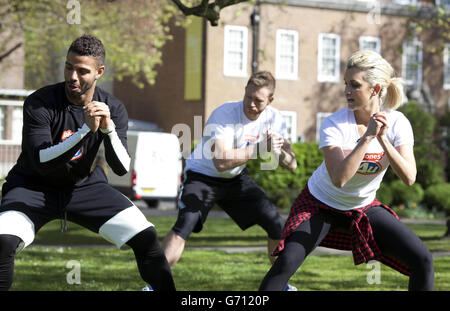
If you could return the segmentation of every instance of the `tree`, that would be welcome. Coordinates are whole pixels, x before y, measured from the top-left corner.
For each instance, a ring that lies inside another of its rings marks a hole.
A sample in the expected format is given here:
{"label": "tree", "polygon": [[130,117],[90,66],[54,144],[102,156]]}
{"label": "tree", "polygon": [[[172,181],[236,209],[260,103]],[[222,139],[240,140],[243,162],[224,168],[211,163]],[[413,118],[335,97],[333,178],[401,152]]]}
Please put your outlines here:
{"label": "tree", "polygon": [[424,7],[420,8],[413,6],[409,7],[410,11],[416,14],[412,14],[408,21],[410,31],[409,35],[413,37],[420,34],[420,33],[428,31],[433,34],[434,42],[424,47],[428,52],[436,54],[442,54],[446,43],[450,42],[450,12],[446,9],[444,5],[433,7]]}
{"label": "tree", "polygon": [[[185,16],[193,15],[204,18],[208,20],[212,26],[217,26],[220,18],[220,12],[223,8],[244,2],[249,2],[249,0],[214,0],[211,4],[209,0],[186,0],[184,1],[187,5],[183,4],[182,0],[172,0],[183,13]],[[192,6],[187,6],[189,4]]]}
{"label": "tree", "polygon": [[61,80],[59,67],[63,62],[67,48],[73,39],[82,34],[87,33],[98,36],[104,43],[107,54],[107,68],[114,68],[114,79],[121,80],[127,75],[137,86],[143,87],[145,82],[153,85],[157,73],[156,67],[162,63],[161,49],[167,41],[172,39],[169,25],[185,26],[188,21],[184,16],[195,15],[205,18],[214,26],[218,25],[221,9],[236,4],[253,0],[182,0],[104,0],[100,1],[90,0],[0,0],[0,63],[8,61],[8,57],[16,50],[25,46],[25,56],[26,88],[33,89]]}
{"label": "tree", "polygon": [[[98,36],[104,44],[107,52],[107,66],[114,68],[114,78],[119,80],[128,75],[136,85],[143,87],[143,81],[153,84],[156,76],[155,66],[162,63],[161,49],[167,40],[171,40],[169,22],[173,22],[177,25],[185,25],[185,19],[181,12],[168,0],[105,0],[101,1],[89,0],[80,1],[72,0],[0,0],[0,62],[4,62],[12,52],[24,45],[26,49],[26,74],[32,79],[27,79],[26,88],[37,88],[50,82],[56,82],[62,78],[57,75],[61,70],[57,67],[62,64],[69,44],[77,37],[85,33]],[[11,47],[12,38],[23,38]]]}

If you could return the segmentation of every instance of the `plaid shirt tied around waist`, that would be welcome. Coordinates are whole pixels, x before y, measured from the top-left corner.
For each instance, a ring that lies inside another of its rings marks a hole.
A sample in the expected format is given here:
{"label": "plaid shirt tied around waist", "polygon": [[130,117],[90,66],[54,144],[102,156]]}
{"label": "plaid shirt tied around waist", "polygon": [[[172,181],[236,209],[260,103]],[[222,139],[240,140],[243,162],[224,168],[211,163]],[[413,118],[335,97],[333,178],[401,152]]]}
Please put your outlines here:
{"label": "plaid shirt tied around waist", "polygon": [[410,276],[410,268],[396,259],[382,254],[375,241],[369,220],[365,212],[372,207],[380,206],[386,209],[398,219],[398,217],[393,210],[376,199],[370,204],[361,208],[343,211],[332,208],[316,199],[309,191],[307,185],[294,202],[283,230],[281,240],[271,255],[276,256],[284,249],[285,243],[285,239],[303,222],[308,220],[322,209],[344,214],[351,219],[351,224],[349,232],[337,229],[330,231],[325,238],[321,241],[320,246],[342,250],[351,250],[353,255],[354,263],[356,265],[369,262],[371,260],[377,260],[405,275]]}

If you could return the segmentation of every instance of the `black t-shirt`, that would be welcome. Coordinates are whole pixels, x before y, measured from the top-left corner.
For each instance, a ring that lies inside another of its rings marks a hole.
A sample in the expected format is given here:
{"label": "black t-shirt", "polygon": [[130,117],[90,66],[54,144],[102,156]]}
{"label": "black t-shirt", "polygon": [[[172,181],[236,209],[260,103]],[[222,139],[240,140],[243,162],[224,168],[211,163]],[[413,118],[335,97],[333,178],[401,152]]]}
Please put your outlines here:
{"label": "black t-shirt", "polygon": [[[123,166],[117,157],[108,135],[104,134],[99,130],[95,133],[87,129],[82,105],[71,104],[67,99],[64,88],[65,84],[63,83],[47,86],[36,91],[25,99],[23,110],[22,151],[16,164],[9,173],[3,188],[3,195],[10,189],[17,186],[22,186],[32,188],[69,188],[84,182],[89,175],[100,145],[104,140],[105,148],[105,156],[108,163],[117,174],[122,175],[126,173],[128,169]],[[93,101],[104,102],[109,106],[111,117],[116,127],[116,131],[120,141],[127,151],[127,141],[128,115],[122,102],[96,86]],[[41,153],[42,149],[53,156],[44,160]],[[71,144],[63,142],[74,134]]]}

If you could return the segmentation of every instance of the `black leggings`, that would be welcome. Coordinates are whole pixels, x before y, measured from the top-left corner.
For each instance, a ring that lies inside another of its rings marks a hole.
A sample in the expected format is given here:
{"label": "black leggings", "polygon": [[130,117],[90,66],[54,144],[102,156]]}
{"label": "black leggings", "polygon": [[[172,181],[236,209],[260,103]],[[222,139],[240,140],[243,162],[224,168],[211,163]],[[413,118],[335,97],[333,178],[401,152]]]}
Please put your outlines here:
{"label": "black leggings", "polygon": [[14,260],[15,252],[18,246],[21,241],[21,239],[14,235],[0,234],[0,291],[4,291],[9,290],[12,284],[14,275]]}
{"label": "black leggings", "polygon": [[[434,276],[433,261],[431,253],[417,236],[404,224],[398,220],[388,211],[381,207],[374,207],[366,211],[370,223],[372,228],[375,240],[383,255],[388,255],[397,259],[410,267],[411,271],[409,282],[409,290],[433,290],[434,286]],[[300,225],[296,229],[285,241],[285,247],[273,265],[264,278],[260,286],[260,290],[267,290],[280,291],[284,289],[292,275],[296,272],[306,257],[316,248],[329,232],[331,227],[342,221],[334,216],[330,217],[326,211],[322,211]]]}
{"label": "black leggings", "polygon": [[[133,249],[140,274],[143,280],[152,286],[155,291],[174,291],[175,287],[171,272],[171,270],[163,251],[157,239],[157,234],[154,227],[149,227],[130,239],[127,244]],[[16,249],[21,239],[15,236],[0,234],[0,290],[9,290],[13,282],[14,270],[14,258]]]}
{"label": "black leggings", "polygon": [[140,274],[143,280],[150,284],[155,291],[174,291],[175,287],[170,267],[163,250],[157,239],[157,233],[154,227],[149,227],[138,234],[126,243],[128,245],[133,249]]}

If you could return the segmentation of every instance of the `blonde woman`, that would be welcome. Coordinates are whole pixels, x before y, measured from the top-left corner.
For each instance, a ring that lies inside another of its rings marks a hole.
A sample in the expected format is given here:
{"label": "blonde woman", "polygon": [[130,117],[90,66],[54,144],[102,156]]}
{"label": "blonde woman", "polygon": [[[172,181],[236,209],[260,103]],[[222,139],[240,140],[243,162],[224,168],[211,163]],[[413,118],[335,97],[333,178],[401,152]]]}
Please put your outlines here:
{"label": "blonde woman", "polygon": [[281,241],[274,253],[278,258],[261,283],[260,290],[282,290],[310,252],[319,245],[339,249],[352,250],[355,264],[377,260],[409,276],[409,290],[433,290],[434,278],[432,255],[422,242],[407,226],[402,223],[391,209],[377,200],[375,196],[388,166],[392,167],[397,176],[407,185],[415,183],[416,167],[413,151],[413,133],[410,123],[402,113],[394,110],[403,102],[402,80],[395,77],[393,67],[378,54],[372,51],[357,51],[348,60],[344,77],[347,106],[328,117],[321,127],[319,148],[323,150],[324,160],[311,177],[303,190],[294,202],[284,228]]}

